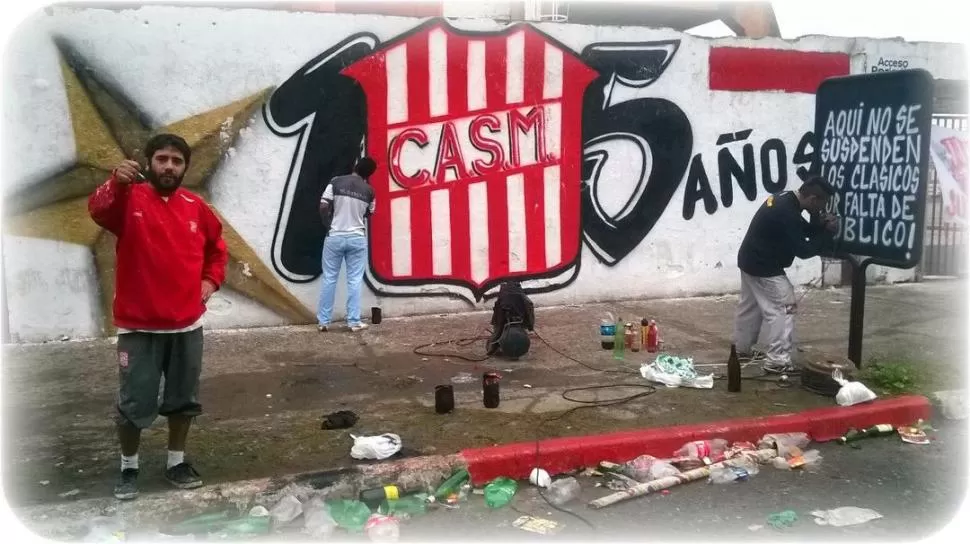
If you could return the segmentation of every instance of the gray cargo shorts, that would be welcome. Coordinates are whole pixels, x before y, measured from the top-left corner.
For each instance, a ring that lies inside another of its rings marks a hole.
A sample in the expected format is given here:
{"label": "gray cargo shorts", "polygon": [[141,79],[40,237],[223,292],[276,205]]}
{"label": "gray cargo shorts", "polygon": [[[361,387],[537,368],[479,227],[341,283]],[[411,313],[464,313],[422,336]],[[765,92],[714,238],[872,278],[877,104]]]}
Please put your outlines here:
{"label": "gray cargo shorts", "polygon": [[[117,423],[127,423],[139,429],[149,428],[158,415],[167,416],[173,415],[198,416],[203,412],[198,396],[203,350],[203,331],[201,327],[191,331],[179,333],[158,333],[132,332],[119,335],[117,347],[119,370],[119,393],[117,405]],[[161,405],[159,405],[159,389],[162,376],[166,377]]]}

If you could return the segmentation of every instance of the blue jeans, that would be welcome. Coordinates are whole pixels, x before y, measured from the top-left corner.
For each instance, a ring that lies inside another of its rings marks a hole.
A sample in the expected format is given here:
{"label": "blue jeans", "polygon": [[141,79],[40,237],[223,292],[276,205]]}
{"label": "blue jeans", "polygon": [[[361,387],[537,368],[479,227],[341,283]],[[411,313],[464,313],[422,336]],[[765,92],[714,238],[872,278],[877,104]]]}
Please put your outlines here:
{"label": "blue jeans", "polygon": [[361,324],[360,309],[361,284],[365,269],[368,253],[367,236],[351,235],[326,236],[323,251],[322,265],[323,271],[323,279],[317,317],[319,325],[329,325],[332,314],[337,280],[342,263],[346,260],[347,286],[347,325],[353,327]]}

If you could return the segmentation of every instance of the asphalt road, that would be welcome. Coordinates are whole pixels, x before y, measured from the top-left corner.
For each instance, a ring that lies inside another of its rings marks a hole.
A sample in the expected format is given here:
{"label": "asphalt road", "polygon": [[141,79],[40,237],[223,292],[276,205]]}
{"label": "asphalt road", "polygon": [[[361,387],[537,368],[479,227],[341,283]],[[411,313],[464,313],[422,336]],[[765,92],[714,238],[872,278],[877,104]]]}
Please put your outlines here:
{"label": "asphalt road", "polygon": [[[521,487],[511,507],[489,511],[481,496],[474,495],[457,510],[437,511],[401,526],[401,541],[554,540],[560,541],[619,540],[730,540],[759,541],[798,540],[876,541],[920,540],[944,528],[961,508],[967,491],[967,429],[965,423],[946,422],[929,434],[936,439],[929,445],[905,444],[895,436],[859,442],[859,450],[831,443],[809,446],[820,450],[824,460],[816,473],[779,470],[767,465],[748,481],[722,485],[695,482],[671,489],[669,495],[650,495],[598,510],[588,509],[586,503],[611,492],[594,486],[594,478],[579,478],[583,489],[582,500],[569,503],[566,507],[587,520],[595,529],[590,529],[582,521],[551,509],[531,486]],[[852,505],[875,510],[885,517],[859,525],[840,528],[816,525],[810,512]],[[524,513],[561,523],[555,535],[538,535],[513,527],[512,522]],[[765,523],[768,514],[784,510],[795,510],[799,520],[791,527],[776,531]]]}

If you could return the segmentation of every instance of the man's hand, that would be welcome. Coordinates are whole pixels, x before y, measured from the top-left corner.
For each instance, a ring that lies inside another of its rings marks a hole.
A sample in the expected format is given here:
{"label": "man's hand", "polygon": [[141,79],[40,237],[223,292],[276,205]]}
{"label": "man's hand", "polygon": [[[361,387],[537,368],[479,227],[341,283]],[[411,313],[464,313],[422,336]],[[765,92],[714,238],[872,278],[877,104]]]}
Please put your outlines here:
{"label": "man's hand", "polygon": [[207,303],[210,297],[215,293],[217,289],[215,284],[211,281],[207,279],[203,279],[201,289],[201,298],[203,303]]}
{"label": "man's hand", "polygon": [[126,184],[133,183],[139,180],[141,168],[139,164],[135,161],[129,160],[125,160],[114,169],[113,173],[116,180],[120,183]]}

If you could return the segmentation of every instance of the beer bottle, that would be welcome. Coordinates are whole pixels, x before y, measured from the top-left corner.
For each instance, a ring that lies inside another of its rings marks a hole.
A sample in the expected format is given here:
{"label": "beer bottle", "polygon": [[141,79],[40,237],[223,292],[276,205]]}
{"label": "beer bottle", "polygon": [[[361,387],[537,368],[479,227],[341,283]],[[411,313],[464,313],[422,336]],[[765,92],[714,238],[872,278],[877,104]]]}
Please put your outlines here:
{"label": "beer bottle", "polygon": [[727,363],[728,385],[728,392],[741,392],[741,371],[740,364],[736,350],[736,346],[732,343],[729,358]]}
{"label": "beer bottle", "polygon": [[867,438],[890,435],[896,432],[895,428],[889,424],[879,424],[866,429],[859,430],[851,429],[843,436],[838,439],[839,444],[845,444]]}

